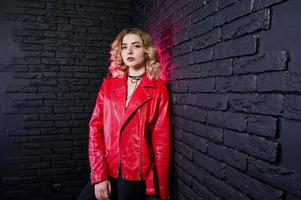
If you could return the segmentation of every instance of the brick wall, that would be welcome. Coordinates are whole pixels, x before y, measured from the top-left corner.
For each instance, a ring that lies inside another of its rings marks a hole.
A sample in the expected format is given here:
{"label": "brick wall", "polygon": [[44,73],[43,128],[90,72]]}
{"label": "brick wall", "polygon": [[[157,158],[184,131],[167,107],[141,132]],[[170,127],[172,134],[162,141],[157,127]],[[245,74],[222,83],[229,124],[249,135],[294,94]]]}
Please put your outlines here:
{"label": "brick wall", "polygon": [[172,106],[173,147],[172,186],[174,199],[281,199],[301,199],[300,145],[301,141],[300,130],[301,126],[300,97],[301,79],[300,60],[300,20],[299,11],[301,7],[300,0],[208,0],[174,1],[174,0],[146,2],[141,0],[134,0],[135,9],[134,24],[149,30],[161,52],[162,62],[171,75],[170,87]]}
{"label": "brick wall", "polygon": [[122,28],[131,25],[131,1],[125,0],[106,1],[96,0],[41,0],[37,1],[17,0],[15,1],[1,1],[1,65],[0,69],[1,97],[1,178],[1,199],[75,199],[89,180],[89,172],[87,152],[88,124],[103,75],[107,73],[108,47],[111,41],[117,32]]}

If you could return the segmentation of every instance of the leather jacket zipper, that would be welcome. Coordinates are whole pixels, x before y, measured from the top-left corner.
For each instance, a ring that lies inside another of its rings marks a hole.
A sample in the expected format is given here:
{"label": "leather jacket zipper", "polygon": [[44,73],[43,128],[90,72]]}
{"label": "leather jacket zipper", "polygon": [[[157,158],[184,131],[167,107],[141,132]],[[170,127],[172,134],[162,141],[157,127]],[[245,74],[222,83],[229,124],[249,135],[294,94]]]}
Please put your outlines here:
{"label": "leather jacket zipper", "polygon": [[[143,180],[142,171],[142,131],[140,130],[140,137],[139,144],[140,142],[139,147],[140,153],[139,151],[140,155],[139,172],[139,179],[142,180]],[[141,118],[140,123],[140,127],[139,127],[141,130],[142,124],[141,124],[142,122],[142,115],[143,107],[140,113],[140,120]]]}
{"label": "leather jacket zipper", "polygon": [[113,102],[114,106],[116,115],[118,119],[120,125],[120,119],[118,114],[117,111],[116,105],[114,101]]}
{"label": "leather jacket zipper", "polygon": [[[120,149],[119,147],[119,152],[120,158],[118,162],[118,168],[117,177],[119,177],[119,173],[123,174],[120,172],[122,171],[121,168],[121,160]],[[113,100],[113,103],[115,110],[116,115],[118,119],[119,125],[120,127],[121,120],[120,122],[120,118],[118,114],[115,102]],[[120,144],[120,130],[119,132],[119,146]]]}

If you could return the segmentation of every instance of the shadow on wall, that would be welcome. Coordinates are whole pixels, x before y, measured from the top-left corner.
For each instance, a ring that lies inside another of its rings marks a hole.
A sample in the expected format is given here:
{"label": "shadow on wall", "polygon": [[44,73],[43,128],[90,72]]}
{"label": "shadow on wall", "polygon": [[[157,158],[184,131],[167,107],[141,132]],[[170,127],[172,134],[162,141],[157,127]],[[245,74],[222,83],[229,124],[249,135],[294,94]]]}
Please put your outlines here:
{"label": "shadow on wall", "polygon": [[[294,92],[295,88],[293,87],[298,87],[294,79],[298,79],[301,75],[301,70],[300,65],[301,61],[300,54],[301,56],[300,41],[301,39],[299,34],[301,30],[300,21],[300,14],[297,10],[301,8],[301,1],[291,0],[274,7],[272,14],[273,23],[269,32],[260,32],[261,44],[261,51],[267,51],[270,49],[280,50],[284,49],[289,51],[288,69],[287,73],[282,73],[282,80],[288,79],[287,83],[281,82],[282,87]],[[297,95],[297,93],[292,93],[291,95],[287,95],[285,100],[286,108],[284,114],[286,118],[280,118],[279,133],[281,145],[281,161],[280,165],[286,168],[298,172],[301,176],[301,160],[297,159],[301,153],[301,148],[299,148],[301,140],[301,136],[300,131],[301,125],[300,121],[295,121],[300,119],[300,110]],[[271,84],[272,88],[269,84],[265,84],[266,88],[277,90],[280,84]]]}
{"label": "shadow on wall", "polygon": [[[7,0],[2,0],[0,3],[0,27],[1,25],[0,34],[0,62],[1,66],[9,63],[9,62],[13,55],[18,56],[22,56],[22,54],[20,50],[14,41],[10,33],[12,29],[18,26],[19,25],[20,27],[20,24],[15,23],[6,21],[3,20],[5,13],[11,12],[12,2]],[[3,71],[3,67],[0,67],[1,71]]]}
{"label": "shadow on wall", "polygon": [[1,110],[0,115],[0,144],[1,148],[0,153],[0,168],[1,166],[0,175],[1,179],[0,184],[0,190],[1,198],[5,198],[5,188],[3,184],[3,177],[13,176],[18,170],[11,166],[13,165],[9,165],[10,160],[9,155],[13,155],[13,152],[17,150],[12,143],[9,138],[7,134],[7,128],[15,128],[20,127],[20,123],[22,119],[21,115],[19,121],[17,116],[3,115],[3,108],[8,106],[13,98],[16,96],[12,94],[5,94],[5,88],[9,85],[15,85],[15,80],[13,80],[10,68],[12,68],[9,63],[12,58],[17,57],[23,57],[22,53],[12,37],[11,32],[13,29],[21,25],[16,23],[9,21],[2,20],[5,18],[5,14],[11,11],[12,5],[12,1],[5,0],[1,0],[0,3],[0,98],[0,106]]}

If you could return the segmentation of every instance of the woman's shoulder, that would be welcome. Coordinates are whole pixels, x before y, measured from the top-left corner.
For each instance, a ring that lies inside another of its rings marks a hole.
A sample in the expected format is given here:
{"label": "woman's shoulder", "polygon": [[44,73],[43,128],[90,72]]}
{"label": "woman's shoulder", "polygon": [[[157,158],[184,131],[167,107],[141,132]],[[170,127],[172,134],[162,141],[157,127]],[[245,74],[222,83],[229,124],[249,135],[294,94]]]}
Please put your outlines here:
{"label": "woman's shoulder", "polygon": [[117,76],[113,76],[109,74],[108,74],[104,76],[103,76],[102,80],[102,84],[103,84],[105,88],[110,88],[114,86],[115,84],[116,86],[122,84],[121,77]]}
{"label": "woman's shoulder", "polygon": [[158,78],[159,79],[155,79],[156,84],[158,89],[162,92],[164,93],[168,93],[168,81],[164,79]]}
{"label": "woman's shoulder", "polygon": [[103,81],[107,81],[114,80],[112,81],[120,79],[122,76],[113,76],[112,74],[108,74],[103,77]]}
{"label": "woman's shoulder", "polygon": [[158,79],[153,79],[156,81],[157,85],[164,87],[166,87],[168,84],[168,80],[160,78],[156,78]]}
{"label": "woman's shoulder", "polygon": [[165,85],[167,84],[167,80],[160,78],[156,79],[154,80],[156,80],[158,84]]}

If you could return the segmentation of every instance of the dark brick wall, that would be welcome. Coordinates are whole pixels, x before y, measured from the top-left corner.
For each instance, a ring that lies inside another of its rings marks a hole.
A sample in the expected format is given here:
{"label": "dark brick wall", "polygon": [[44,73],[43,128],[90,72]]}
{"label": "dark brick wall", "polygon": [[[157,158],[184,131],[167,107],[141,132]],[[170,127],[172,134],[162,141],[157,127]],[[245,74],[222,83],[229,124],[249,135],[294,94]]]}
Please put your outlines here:
{"label": "dark brick wall", "polygon": [[150,31],[160,51],[164,66],[171,74],[170,86],[172,106],[173,147],[172,188],[175,199],[291,199],[301,199],[301,164],[300,159],[301,129],[300,94],[301,82],[300,33],[301,29],[300,14],[301,3],[297,0],[232,0],[150,1],[134,0],[135,10],[134,23]]}
{"label": "dark brick wall", "polygon": [[89,172],[87,152],[88,123],[103,76],[107,71],[108,51],[110,42],[118,31],[122,28],[131,25],[131,1],[125,0],[104,1],[100,0],[40,0],[36,1],[20,0],[1,2],[1,25],[0,29],[1,37],[0,89],[1,121],[1,170],[0,199],[75,199],[89,180]]}
{"label": "dark brick wall", "polygon": [[172,195],[177,199],[301,199],[301,161],[299,160],[301,139],[299,131],[301,127],[300,97],[301,79],[300,36],[301,28],[299,13],[301,6],[299,0],[217,0],[165,1],[119,0],[111,1],[89,0],[41,0],[37,1],[15,0],[0,3],[1,20],[0,25],[0,104],[1,108],[0,123],[1,166],[0,199],[75,199],[90,177],[87,156],[87,126],[103,75],[107,73],[108,48],[111,40],[122,27],[133,25],[143,27],[151,33],[160,52],[163,67],[171,73],[170,89],[172,106],[173,147],[172,180]]}

